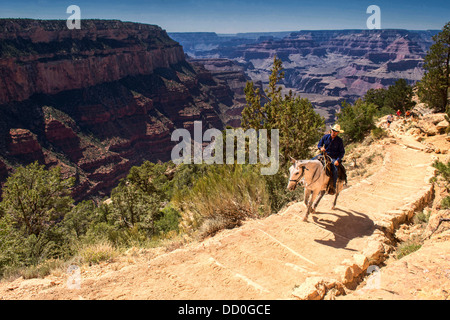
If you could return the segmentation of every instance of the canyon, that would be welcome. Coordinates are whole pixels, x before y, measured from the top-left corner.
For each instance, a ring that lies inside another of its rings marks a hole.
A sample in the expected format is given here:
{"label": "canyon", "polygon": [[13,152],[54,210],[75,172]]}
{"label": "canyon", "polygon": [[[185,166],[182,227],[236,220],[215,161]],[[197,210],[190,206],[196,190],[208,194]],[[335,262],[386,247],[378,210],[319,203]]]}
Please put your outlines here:
{"label": "canyon", "polygon": [[[184,45],[178,34],[173,37],[157,26],[111,20],[83,20],[81,30],[67,30],[64,21],[20,19],[0,19],[0,181],[4,182],[17,166],[37,161],[48,168],[59,167],[64,177],[76,177],[72,194],[76,201],[87,199],[103,200],[133,166],[146,161],[169,161],[172,148],[179,141],[171,141],[171,133],[179,127],[193,132],[195,121],[202,121],[203,129],[239,126],[241,110],[245,105],[244,85],[250,79],[262,88],[267,82],[274,54],[282,58],[285,71],[284,87],[310,99],[330,124],[342,100],[354,101],[370,88],[386,87],[403,77],[412,85],[421,77],[424,54],[431,43],[432,31],[369,30],[322,31],[219,36],[209,33],[206,40],[191,34],[191,43]],[[19,279],[0,283],[0,299],[301,299],[448,299],[448,226],[440,223],[449,213],[441,207],[441,201],[449,192],[433,180],[438,175],[431,163],[438,159],[448,162],[448,136],[443,135],[448,124],[443,114],[431,115],[424,113],[417,119],[395,119],[384,138],[367,140],[348,153],[350,185],[342,192],[337,207],[331,208],[332,198],[327,195],[307,223],[301,221],[306,209],[301,202],[292,202],[277,213],[263,219],[245,221],[239,228],[224,230],[202,241],[191,241],[184,237],[154,248],[130,248],[123,256],[96,264],[79,266],[82,285],[74,291],[69,285],[70,274],[64,270],[53,272],[42,279]],[[424,247],[402,260],[391,262],[398,241],[412,237],[418,228],[411,224],[415,217],[427,211],[430,219],[425,227]],[[371,268],[384,265],[383,282],[375,287],[367,276]],[[384,117],[376,125],[384,127]]]}
{"label": "canyon", "polygon": [[0,164],[0,184],[4,182],[17,166],[37,161],[49,168],[59,166],[64,177],[76,177],[73,196],[76,201],[89,198],[100,199],[107,196],[120,179],[126,176],[132,166],[139,165],[148,160],[153,162],[170,160],[171,151],[178,141],[171,141],[171,133],[178,128],[193,130],[194,121],[202,121],[204,129],[240,126],[241,113],[246,104],[244,90],[247,81],[253,81],[261,89],[267,84],[274,55],[282,59],[285,75],[283,87],[309,99],[328,124],[333,122],[343,100],[354,101],[371,88],[387,87],[403,77],[412,85],[423,76],[423,59],[436,31],[376,30],[334,30],[258,33],[247,33],[232,35],[218,35],[214,33],[168,33],[159,26],[113,20],[82,20],[81,29],[68,30],[64,20],[0,19]]}
{"label": "canyon", "polygon": [[200,63],[187,61],[182,47],[172,39],[158,26],[109,20],[83,20],[80,30],[69,30],[63,20],[0,19],[0,166],[0,181],[4,182],[17,166],[37,161],[49,168],[60,166],[63,177],[76,177],[76,183],[72,194],[75,200],[105,197],[129,171],[132,166],[141,164],[146,160],[155,161],[168,161],[175,142],[171,141],[171,132],[177,128],[192,130],[194,121],[199,120],[207,127],[222,129],[231,121],[238,124],[232,109],[235,103],[234,93],[225,80],[218,79]]}
{"label": "canyon", "polygon": [[307,30],[291,32],[238,34],[234,35],[220,35],[212,33],[169,33],[171,37],[182,45],[189,56],[198,59],[229,59],[239,64],[248,77],[267,85],[273,61],[275,55],[282,60],[285,74],[284,86],[303,97],[307,98],[314,104],[317,111],[325,117],[327,123],[332,124],[343,100],[353,103],[370,89],[386,88],[403,77],[411,86],[423,77],[423,59],[432,43],[432,36],[439,32],[435,30],[419,31],[381,29],[375,30]]}

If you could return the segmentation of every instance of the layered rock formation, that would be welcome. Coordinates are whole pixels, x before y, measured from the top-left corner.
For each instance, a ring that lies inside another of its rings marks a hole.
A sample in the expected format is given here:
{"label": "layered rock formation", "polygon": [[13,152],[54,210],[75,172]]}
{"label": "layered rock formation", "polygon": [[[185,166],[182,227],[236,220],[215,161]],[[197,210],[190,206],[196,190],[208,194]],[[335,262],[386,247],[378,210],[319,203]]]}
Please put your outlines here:
{"label": "layered rock formation", "polygon": [[[245,74],[245,66],[228,59],[188,59],[191,63],[202,66],[209,71],[206,77],[214,77],[220,84],[217,88],[215,95],[222,97],[223,105],[220,113],[223,123],[229,126],[238,127],[241,125],[241,113],[246,104],[244,89],[247,82],[252,80]],[[258,87],[262,87],[262,83],[257,83]]]}
{"label": "layered rock formation", "polygon": [[432,42],[431,37],[439,31],[423,31],[389,30],[326,30],[293,32],[281,39],[269,34],[266,38],[260,35],[258,39],[243,36],[234,38],[224,37],[220,42],[214,36],[200,37],[196,46],[193,34],[173,34],[182,45],[188,45],[187,53],[198,58],[226,58],[240,62],[246,73],[252,80],[267,83],[274,55],[282,59],[285,73],[284,85],[309,98],[316,105],[318,109],[328,116],[328,121],[333,121],[334,114],[342,100],[353,101],[365,94],[368,89],[386,88],[401,78],[406,79],[409,84],[413,84],[423,77],[423,58]]}
{"label": "layered rock formation", "polygon": [[223,114],[232,103],[232,92],[227,84],[214,78],[201,64],[191,64],[186,61],[182,47],[157,26],[116,21],[82,20],[81,30],[68,30],[64,21],[49,21],[14,19],[2,19],[0,23],[0,71],[2,75],[0,82],[0,179],[4,180],[8,171],[12,172],[15,166],[37,161],[51,167],[57,165],[61,167],[64,175],[77,177],[73,194],[76,200],[107,195],[132,166],[141,164],[145,160],[170,160],[170,154],[175,142],[171,142],[171,132],[177,128],[193,129],[193,122],[200,119],[205,127],[224,128]]}

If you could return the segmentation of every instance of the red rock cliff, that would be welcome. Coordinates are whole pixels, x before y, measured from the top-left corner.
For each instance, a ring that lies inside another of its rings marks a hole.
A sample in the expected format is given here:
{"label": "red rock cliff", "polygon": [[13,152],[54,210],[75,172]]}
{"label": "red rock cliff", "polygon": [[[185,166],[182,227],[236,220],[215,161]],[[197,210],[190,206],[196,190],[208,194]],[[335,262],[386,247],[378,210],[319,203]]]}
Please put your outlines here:
{"label": "red rock cliff", "polygon": [[[180,127],[192,129],[194,120],[202,120],[205,127],[223,128],[222,114],[229,106],[228,87],[213,77],[204,77],[208,71],[201,66],[186,63],[182,47],[167,36],[166,32],[157,26],[116,21],[82,20],[81,30],[68,30],[64,21],[48,21],[13,19],[0,20],[0,158],[12,160],[7,163],[22,164],[38,161],[50,167],[60,165],[64,176],[75,176],[77,183],[74,189],[74,197],[79,200],[89,197],[105,196],[129,170],[134,165],[139,165],[145,160],[170,160],[170,154],[174,144],[170,138],[173,130]],[[11,172],[13,168],[1,165],[3,181],[6,170]]]}
{"label": "red rock cliff", "polygon": [[12,101],[21,101],[27,99],[35,93],[54,94],[65,90],[78,89],[118,80],[128,76],[152,74],[155,69],[168,67],[184,60],[184,54],[182,47],[168,37],[164,30],[156,26],[130,23],[125,23],[118,21],[107,23],[103,21],[83,21],[81,29],[68,30],[65,26],[65,21],[9,20],[0,20],[0,38],[6,46],[13,47],[8,50],[4,48],[0,65],[0,70],[2,77],[0,84],[0,104]]}

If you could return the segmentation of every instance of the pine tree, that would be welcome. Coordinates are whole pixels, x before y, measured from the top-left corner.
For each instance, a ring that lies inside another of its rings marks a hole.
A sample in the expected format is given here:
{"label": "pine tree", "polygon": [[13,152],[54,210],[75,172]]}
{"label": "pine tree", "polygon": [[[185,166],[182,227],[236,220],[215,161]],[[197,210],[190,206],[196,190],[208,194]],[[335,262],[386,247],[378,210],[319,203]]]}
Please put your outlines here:
{"label": "pine tree", "polygon": [[63,179],[59,167],[47,170],[36,162],[24,167],[20,167],[16,169],[15,173],[8,178],[3,189],[3,199],[0,204],[3,215],[0,219],[0,229],[6,229],[0,233],[0,275],[3,268],[35,265],[49,258],[62,257],[71,253],[70,244],[64,233],[59,227],[59,223],[73,207],[73,200],[70,194],[75,178]]}
{"label": "pine tree", "polygon": [[368,103],[372,103],[376,105],[378,109],[380,109],[384,107],[387,91],[388,90],[383,88],[380,88],[376,89],[369,89],[366,93],[363,98],[364,101]]}
{"label": "pine tree", "polygon": [[385,96],[384,107],[393,110],[401,110],[404,115],[408,109],[409,111],[416,103],[412,101],[413,91],[412,86],[408,85],[405,79],[400,79],[395,82],[395,84],[389,87],[386,92]]}
{"label": "pine tree", "polygon": [[425,73],[422,79],[418,84],[419,90],[418,89],[419,98],[437,111],[450,113],[449,99],[450,79],[450,22],[448,22],[440,33],[433,37],[434,43],[430,48],[424,60],[424,65]]}
{"label": "pine tree", "polygon": [[265,90],[266,96],[268,101],[263,105],[261,104],[262,98],[260,90],[254,87],[253,82],[248,82],[245,89],[247,105],[242,112],[242,121],[241,126],[245,129],[252,128],[256,130],[263,129],[279,129],[280,155],[281,164],[283,165],[289,160],[289,156],[300,158],[306,158],[310,156],[310,151],[309,147],[319,140],[324,130],[324,119],[318,114],[314,110],[313,106],[309,100],[298,97],[290,91],[289,94],[282,96],[282,87],[277,84],[284,78],[282,62],[275,55],[268,86]]}

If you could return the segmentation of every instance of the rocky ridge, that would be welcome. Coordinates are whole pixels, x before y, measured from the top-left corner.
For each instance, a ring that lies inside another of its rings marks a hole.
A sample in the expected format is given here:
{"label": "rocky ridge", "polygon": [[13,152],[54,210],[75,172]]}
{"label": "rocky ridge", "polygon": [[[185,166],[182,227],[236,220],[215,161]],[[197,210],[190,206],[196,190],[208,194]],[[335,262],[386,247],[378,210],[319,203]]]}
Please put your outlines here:
{"label": "rocky ridge", "polygon": [[328,123],[334,122],[334,113],[339,110],[340,104],[344,99],[351,102],[364,95],[368,89],[386,88],[402,77],[411,85],[423,77],[423,59],[432,41],[431,37],[438,31],[383,30],[304,30],[277,37],[269,35],[255,39],[250,39],[243,37],[228,38],[222,41],[217,41],[218,36],[203,37],[199,35],[197,43],[192,34],[187,35],[182,33],[173,34],[174,38],[187,48],[187,53],[196,58],[224,58],[236,61],[241,64],[248,76],[253,80],[267,84],[275,54],[282,59],[285,73],[284,85],[311,100],[319,112],[325,116]]}

